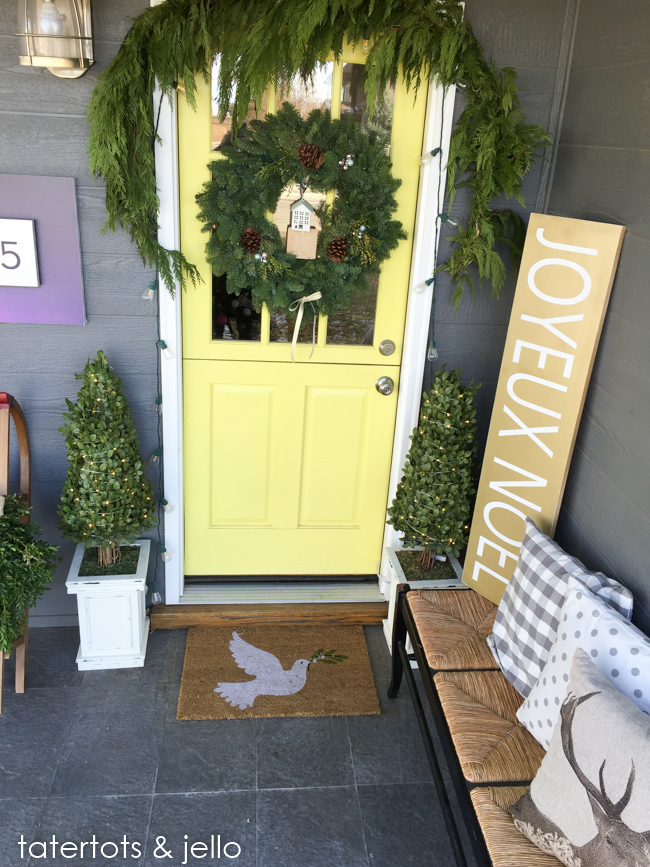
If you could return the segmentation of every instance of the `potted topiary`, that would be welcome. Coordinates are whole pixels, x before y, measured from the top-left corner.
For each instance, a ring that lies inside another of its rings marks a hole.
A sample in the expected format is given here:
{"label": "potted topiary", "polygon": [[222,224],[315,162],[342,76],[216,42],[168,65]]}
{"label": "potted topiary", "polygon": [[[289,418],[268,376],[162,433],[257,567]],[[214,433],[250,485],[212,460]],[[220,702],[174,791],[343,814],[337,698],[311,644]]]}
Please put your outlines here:
{"label": "potted topiary", "polygon": [[151,541],[138,538],[142,532],[156,525],[152,485],[146,478],[138,441],[120,379],[110,369],[105,354],[100,351],[96,359],[87,363],[83,373],[76,376],[83,381],[75,404],[66,399],[68,407],[62,432],[65,436],[69,465],[69,470],[61,495],[59,528],[63,535],[78,542],[66,584],[68,592],[77,595],[81,638],[81,645],[77,661],[80,669],[143,666],[149,624],[145,612],[146,577]]}
{"label": "potted topiary", "polygon": [[26,626],[27,612],[43,594],[53,577],[57,560],[56,553],[58,549],[39,539],[40,531],[38,524],[29,520],[30,509],[21,495],[9,495],[0,498],[0,668],[3,663],[4,656],[10,654],[17,640],[22,636]]}
{"label": "potted topiary", "polygon": [[[394,583],[417,579],[431,580],[439,578],[458,584],[462,571],[457,557],[467,544],[475,492],[474,475],[476,416],[474,400],[478,385],[462,386],[459,369],[447,373],[444,367],[435,375],[430,394],[424,394],[419,423],[411,435],[412,444],[405,463],[404,472],[388,514],[388,522],[403,534],[402,549],[391,548],[386,551]],[[409,548],[420,553],[416,554],[404,550]]]}

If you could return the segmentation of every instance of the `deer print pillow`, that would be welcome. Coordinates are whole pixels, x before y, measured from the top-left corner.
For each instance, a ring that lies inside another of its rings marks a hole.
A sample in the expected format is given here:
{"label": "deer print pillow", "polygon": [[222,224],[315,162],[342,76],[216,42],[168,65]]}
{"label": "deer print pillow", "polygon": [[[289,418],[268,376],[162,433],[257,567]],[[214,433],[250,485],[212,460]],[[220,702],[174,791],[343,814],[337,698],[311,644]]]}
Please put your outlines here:
{"label": "deer print pillow", "polygon": [[650,864],[650,717],[615,689],[583,650],[577,650],[572,664],[569,689],[546,756],[528,791],[510,810],[517,828],[537,846],[569,867],[639,867]]}

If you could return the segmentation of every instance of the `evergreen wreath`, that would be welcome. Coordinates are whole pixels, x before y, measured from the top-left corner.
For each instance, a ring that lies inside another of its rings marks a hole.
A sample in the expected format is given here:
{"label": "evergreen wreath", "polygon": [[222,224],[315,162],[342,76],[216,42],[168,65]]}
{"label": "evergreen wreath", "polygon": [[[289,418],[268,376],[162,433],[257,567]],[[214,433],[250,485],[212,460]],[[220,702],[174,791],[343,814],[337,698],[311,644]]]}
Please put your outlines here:
{"label": "evergreen wreath", "polygon": [[[259,310],[265,302],[270,310],[286,309],[297,299],[317,289],[323,294],[317,306],[325,314],[333,314],[339,307],[347,307],[350,293],[368,288],[366,274],[378,273],[381,264],[405,235],[400,222],[390,219],[397,206],[394,195],[401,182],[392,176],[389,157],[374,132],[366,133],[354,119],[332,120],[328,111],[315,110],[304,120],[288,102],[275,114],[263,120],[253,120],[232,145],[222,148],[224,158],[211,163],[213,179],[197,197],[205,231],[210,233],[206,255],[216,275],[227,274],[227,291],[234,294],[249,288],[255,309]],[[325,202],[315,210],[321,224],[315,259],[300,259],[286,251],[278,228],[267,219],[266,212],[275,212],[281,193],[291,184],[318,193],[338,192],[331,205]]]}
{"label": "evergreen wreath", "polygon": [[233,135],[241,125],[252,99],[260,100],[268,83],[290,80],[297,73],[305,79],[332,54],[339,60],[345,39],[356,45],[367,39],[371,45],[365,69],[365,89],[371,104],[376,91],[401,74],[415,91],[429,78],[444,87],[464,82],[465,107],[452,137],[450,153],[443,156],[449,169],[447,188],[450,204],[460,186],[473,190],[469,219],[450,240],[455,247],[449,260],[438,267],[449,272],[457,285],[456,303],[465,286],[475,289],[470,271],[476,265],[480,280],[489,279],[497,296],[506,274],[499,247],[506,245],[515,266],[521,254],[525,224],[513,209],[492,208],[491,202],[502,196],[522,202],[522,182],[538,152],[549,144],[549,134],[540,126],[526,123],[518,97],[514,69],[498,70],[487,61],[458,0],[394,0],[380,3],[354,0],[166,0],[137,17],[110,66],[100,75],[88,106],[90,167],[95,175],[106,180],[107,229],[120,225],[129,231],[145,264],[156,267],[162,280],[173,294],[176,279],[182,285],[200,280],[197,269],[179,252],[162,248],[157,239],[158,200],[152,144],[157,136],[157,118],[152,99],[156,83],[170,99],[181,80],[190,106],[195,104],[196,74],[209,81],[214,53],[220,53],[219,101],[226,112],[232,87],[237,87],[233,113]]}

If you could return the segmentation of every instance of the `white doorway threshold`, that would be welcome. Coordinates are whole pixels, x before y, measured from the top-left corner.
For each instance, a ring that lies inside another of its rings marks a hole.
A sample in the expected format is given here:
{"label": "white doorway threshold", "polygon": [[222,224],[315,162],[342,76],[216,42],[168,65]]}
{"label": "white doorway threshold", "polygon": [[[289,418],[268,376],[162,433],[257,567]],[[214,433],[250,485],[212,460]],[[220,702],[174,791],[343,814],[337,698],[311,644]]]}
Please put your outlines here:
{"label": "white doorway threshold", "polygon": [[354,583],[350,582],[294,583],[261,582],[241,584],[185,584],[184,591],[179,600],[179,604],[284,604],[345,603],[363,603],[386,602],[377,583],[366,582]]}

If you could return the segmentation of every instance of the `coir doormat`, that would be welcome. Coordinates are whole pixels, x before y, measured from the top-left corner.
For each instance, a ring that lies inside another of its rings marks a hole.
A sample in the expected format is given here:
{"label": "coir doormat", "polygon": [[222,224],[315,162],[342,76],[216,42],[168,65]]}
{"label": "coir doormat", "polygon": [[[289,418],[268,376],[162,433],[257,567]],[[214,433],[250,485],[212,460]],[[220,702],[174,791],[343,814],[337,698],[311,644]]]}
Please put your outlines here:
{"label": "coir doormat", "polygon": [[193,627],[189,630],[177,714],[177,718],[183,720],[380,714],[380,710],[362,626],[247,626],[236,629],[224,628]]}

